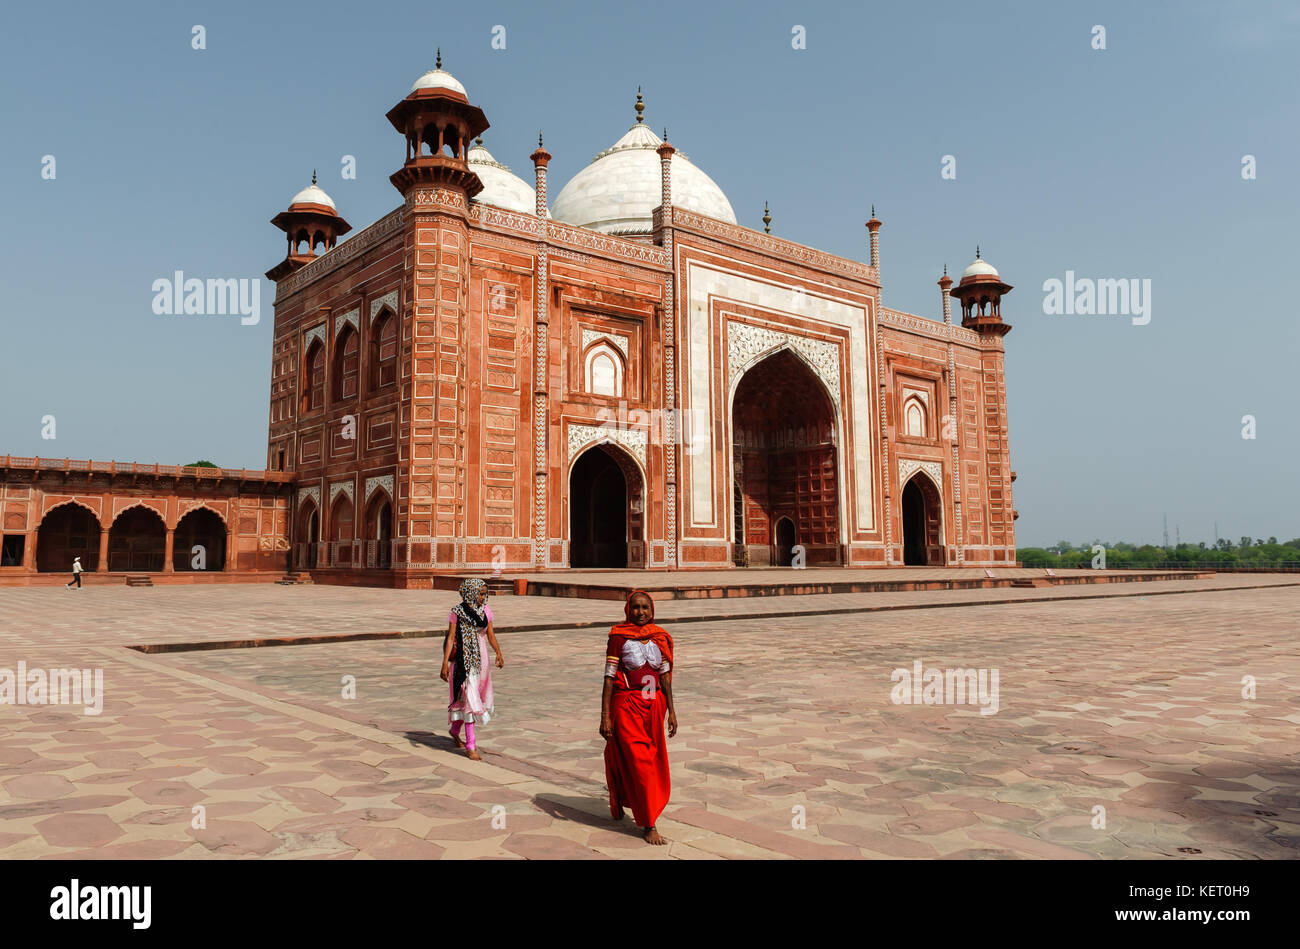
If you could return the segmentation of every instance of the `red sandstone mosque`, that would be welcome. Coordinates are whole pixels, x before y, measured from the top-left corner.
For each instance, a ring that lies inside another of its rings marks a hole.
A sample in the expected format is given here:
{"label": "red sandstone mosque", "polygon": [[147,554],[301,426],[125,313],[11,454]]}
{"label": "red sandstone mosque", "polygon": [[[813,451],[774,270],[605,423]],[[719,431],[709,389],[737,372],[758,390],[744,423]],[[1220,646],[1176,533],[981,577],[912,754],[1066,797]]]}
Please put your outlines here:
{"label": "red sandstone mosque", "polygon": [[[539,140],[529,184],[496,160],[481,143],[489,121],[439,59],[386,115],[405,142],[405,161],[390,179],[403,198],[397,209],[345,240],[351,228],[315,179],[271,222],[286,234],[287,256],[266,274],[276,285],[267,471],[254,471],[0,457],[4,539],[0,583],[64,580],[76,555],[89,574],[176,580],[268,580],[307,571],[316,582],[428,587],[438,575],[566,568],[687,569],[758,565],[1013,565],[1015,552],[1003,361],[1002,295],[1011,289],[979,254],[956,285],[943,271],[940,321],[883,306],[878,221],[872,209],[869,261],[846,259],[738,225],[728,198],[709,176],[643,122],[640,94],[631,128],[549,198],[546,150]],[[951,321],[952,296],[961,304],[960,326]]]}

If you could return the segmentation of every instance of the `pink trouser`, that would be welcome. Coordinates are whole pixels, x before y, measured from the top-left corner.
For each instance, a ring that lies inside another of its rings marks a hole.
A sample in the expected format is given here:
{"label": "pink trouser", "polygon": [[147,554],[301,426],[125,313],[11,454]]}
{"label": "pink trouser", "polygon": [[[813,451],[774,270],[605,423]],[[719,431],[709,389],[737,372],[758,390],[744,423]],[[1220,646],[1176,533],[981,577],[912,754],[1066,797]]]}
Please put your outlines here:
{"label": "pink trouser", "polygon": [[458,720],[452,723],[450,727],[450,731],[453,738],[458,738],[463,724],[465,732],[466,747],[473,750],[476,746],[474,727],[473,723]]}

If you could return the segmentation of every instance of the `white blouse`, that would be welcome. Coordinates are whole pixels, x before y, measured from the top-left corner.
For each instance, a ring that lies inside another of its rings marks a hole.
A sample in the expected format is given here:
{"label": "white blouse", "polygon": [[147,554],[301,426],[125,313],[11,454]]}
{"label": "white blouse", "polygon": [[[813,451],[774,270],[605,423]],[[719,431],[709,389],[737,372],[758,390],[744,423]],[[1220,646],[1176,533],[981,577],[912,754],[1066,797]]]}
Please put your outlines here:
{"label": "white blouse", "polygon": [[664,658],[660,649],[653,641],[629,640],[624,640],[620,664],[607,660],[605,676],[610,678],[617,676],[619,664],[627,671],[634,671],[646,665],[650,665],[662,675],[670,672],[670,663]]}

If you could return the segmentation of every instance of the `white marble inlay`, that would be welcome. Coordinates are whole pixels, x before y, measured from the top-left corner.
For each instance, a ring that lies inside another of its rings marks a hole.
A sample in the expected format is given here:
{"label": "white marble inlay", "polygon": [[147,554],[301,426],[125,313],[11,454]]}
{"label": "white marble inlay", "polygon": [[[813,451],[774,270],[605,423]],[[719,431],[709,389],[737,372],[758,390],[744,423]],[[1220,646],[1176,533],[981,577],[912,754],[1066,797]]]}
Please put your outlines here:
{"label": "white marble inlay", "polygon": [[368,503],[375,490],[381,486],[387,491],[390,501],[393,497],[394,493],[393,487],[395,482],[392,474],[371,477],[366,479],[364,496]]}
{"label": "white marble inlay", "polygon": [[353,328],[359,332],[359,320],[360,308],[354,308],[336,316],[334,327],[336,337],[345,323],[350,324]]}
{"label": "white marble inlay", "polygon": [[581,341],[582,349],[585,350],[590,343],[599,339],[604,339],[608,340],[621,351],[626,359],[629,355],[629,338],[623,335],[584,328],[582,332]]}
{"label": "white marble inlay", "polygon": [[387,306],[395,315],[398,309],[398,291],[394,290],[387,293],[371,301],[369,312],[369,319],[372,323],[379,311]]}
{"label": "white marble inlay", "polygon": [[567,457],[571,462],[585,447],[602,442],[611,442],[624,448],[640,462],[643,471],[646,465],[647,445],[647,430],[614,426],[606,427],[582,424],[570,424],[567,428]]}

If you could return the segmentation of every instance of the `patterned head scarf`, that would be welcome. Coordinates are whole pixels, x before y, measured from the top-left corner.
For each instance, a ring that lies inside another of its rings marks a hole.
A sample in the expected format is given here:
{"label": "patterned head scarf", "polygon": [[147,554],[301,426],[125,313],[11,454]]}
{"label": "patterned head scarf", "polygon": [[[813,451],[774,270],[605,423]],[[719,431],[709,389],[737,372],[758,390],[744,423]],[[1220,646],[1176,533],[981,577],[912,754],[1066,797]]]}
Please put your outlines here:
{"label": "patterned head scarf", "polygon": [[453,611],[457,617],[457,633],[460,645],[460,652],[466,669],[477,671],[480,667],[480,655],[478,635],[479,629],[488,626],[485,614],[479,610],[477,602],[478,595],[486,591],[486,583],[480,579],[467,579],[460,584],[459,593],[462,599]]}

